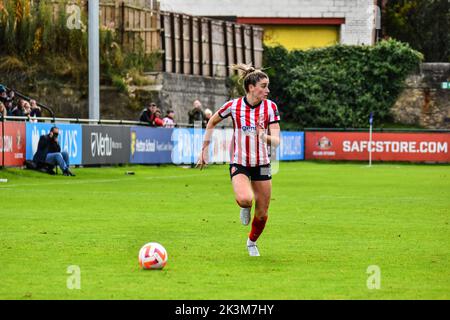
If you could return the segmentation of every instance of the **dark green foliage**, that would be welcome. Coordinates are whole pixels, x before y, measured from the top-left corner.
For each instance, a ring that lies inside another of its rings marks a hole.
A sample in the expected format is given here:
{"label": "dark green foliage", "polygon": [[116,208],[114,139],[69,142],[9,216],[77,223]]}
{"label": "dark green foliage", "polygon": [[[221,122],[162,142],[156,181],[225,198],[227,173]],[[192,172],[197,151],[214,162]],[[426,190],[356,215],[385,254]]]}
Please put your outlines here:
{"label": "dark green foliage", "polygon": [[411,47],[423,53],[426,62],[450,62],[450,1],[446,0],[389,0],[386,5],[384,14],[382,16],[382,26],[386,35],[401,41],[409,43]]}
{"label": "dark green foliage", "polygon": [[367,127],[370,112],[374,112],[377,122],[388,121],[390,109],[402,89],[405,77],[417,68],[422,58],[420,53],[411,49],[409,45],[395,41],[390,40],[381,42],[374,46],[356,46],[338,45],[330,47],[305,51],[288,51],[281,47],[270,48],[266,47],[264,55],[264,66],[270,68],[266,71],[270,77],[271,98],[278,103],[284,121],[295,123],[299,128],[306,127]]}

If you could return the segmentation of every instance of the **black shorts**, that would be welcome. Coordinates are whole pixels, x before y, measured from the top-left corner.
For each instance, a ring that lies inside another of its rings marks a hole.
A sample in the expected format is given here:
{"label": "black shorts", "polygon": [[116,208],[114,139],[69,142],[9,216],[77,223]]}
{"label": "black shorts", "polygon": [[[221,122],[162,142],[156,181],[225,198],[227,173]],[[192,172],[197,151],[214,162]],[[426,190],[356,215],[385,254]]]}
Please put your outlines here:
{"label": "black shorts", "polygon": [[244,174],[252,181],[262,181],[271,180],[271,165],[269,164],[260,166],[252,167],[247,167],[237,164],[230,164],[230,178],[232,179],[235,175],[240,174]]}

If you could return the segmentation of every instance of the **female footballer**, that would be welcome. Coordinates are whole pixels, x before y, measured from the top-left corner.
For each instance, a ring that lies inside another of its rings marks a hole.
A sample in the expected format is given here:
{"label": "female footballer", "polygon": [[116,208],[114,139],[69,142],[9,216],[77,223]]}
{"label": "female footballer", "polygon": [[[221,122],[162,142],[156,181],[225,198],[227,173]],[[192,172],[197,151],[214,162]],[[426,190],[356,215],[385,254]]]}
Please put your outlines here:
{"label": "female footballer", "polygon": [[267,99],[269,92],[269,78],[266,73],[249,65],[240,64],[231,66],[232,69],[240,71],[246,95],[226,103],[211,117],[207,125],[202,150],[197,165],[201,169],[208,164],[209,146],[213,131],[216,125],[226,118],[231,117],[234,130],[232,142],[230,148],[230,175],[236,201],[240,207],[240,217],[242,224],[248,225],[251,218],[251,210],[254,199],[255,205],[255,210],[250,233],[247,242],[248,251],[250,256],[260,256],[256,242],[264,229],[268,218],[268,211],[271,195],[271,172],[269,146],[278,146],[280,142],[280,128],[279,123],[280,119],[276,104]]}

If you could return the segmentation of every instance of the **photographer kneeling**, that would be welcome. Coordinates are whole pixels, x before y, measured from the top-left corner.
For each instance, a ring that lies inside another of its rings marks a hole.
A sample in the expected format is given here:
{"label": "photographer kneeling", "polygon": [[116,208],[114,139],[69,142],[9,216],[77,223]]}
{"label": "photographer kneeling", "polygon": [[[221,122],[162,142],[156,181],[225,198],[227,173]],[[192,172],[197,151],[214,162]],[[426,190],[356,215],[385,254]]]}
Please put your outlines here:
{"label": "photographer kneeling", "polygon": [[[58,142],[58,138],[59,130],[57,127],[52,127],[48,135],[42,135],[39,140],[37,151],[33,157],[33,161],[39,166],[53,166],[57,165],[62,169],[63,175],[68,176],[75,176],[69,169],[69,155],[66,151],[61,152],[61,148]],[[47,172],[51,174],[55,174],[52,168],[48,168]]]}

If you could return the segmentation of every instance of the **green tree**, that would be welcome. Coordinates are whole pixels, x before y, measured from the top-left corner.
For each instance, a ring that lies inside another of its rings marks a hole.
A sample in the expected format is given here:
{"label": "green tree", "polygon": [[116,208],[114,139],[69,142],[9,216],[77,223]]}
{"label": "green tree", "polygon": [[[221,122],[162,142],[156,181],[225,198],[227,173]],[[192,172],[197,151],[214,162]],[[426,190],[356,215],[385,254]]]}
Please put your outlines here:
{"label": "green tree", "polygon": [[389,0],[385,6],[382,23],[385,35],[410,44],[412,48],[423,53],[426,62],[443,62],[450,61],[450,1],[446,0]]}

